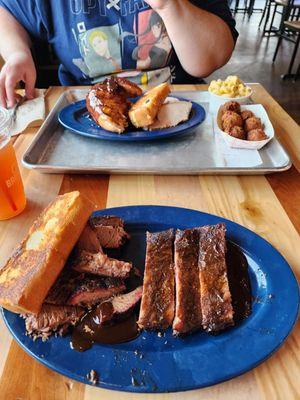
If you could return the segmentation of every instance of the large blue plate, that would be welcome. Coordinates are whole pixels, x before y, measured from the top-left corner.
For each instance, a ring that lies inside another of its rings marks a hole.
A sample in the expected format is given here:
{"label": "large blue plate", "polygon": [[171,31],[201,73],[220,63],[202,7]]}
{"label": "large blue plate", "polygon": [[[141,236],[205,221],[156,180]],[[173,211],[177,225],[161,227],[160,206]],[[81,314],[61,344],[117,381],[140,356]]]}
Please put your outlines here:
{"label": "large blue plate", "polygon": [[[85,100],[81,100],[67,106],[60,111],[58,118],[61,124],[75,133],[85,136],[104,140],[121,141],[148,141],[167,138],[181,134],[184,134],[193,131],[205,118],[206,114],[204,108],[200,105],[192,101],[192,108],[189,120],[180,124],[175,127],[152,131],[138,130],[131,130],[121,134],[110,132],[98,126],[91,118],[87,110]],[[191,101],[184,99],[180,98],[180,100]]]}
{"label": "large blue plate", "polygon": [[87,383],[86,374],[93,368],[100,374],[100,387],[124,391],[141,392],[156,392],[179,391],[203,387],[233,378],[251,369],[263,361],[279,348],[292,329],[298,315],[299,293],[297,282],[287,262],[269,243],[254,233],[237,224],[219,217],[191,210],[172,207],[148,206],[134,206],[102,210],[95,214],[113,214],[124,218],[131,238],[122,255],[126,259],[133,259],[135,265],[142,266],[144,262],[146,230],[157,231],[173,227],[183,228],[215,223],[223,221],[227,226],[227,237],[241,248],[249,262],[253,295],[256,300],[253,305],[253,314],[238,326],[216,336],[211,336],[205,333],[196,333],[185,338],[174,338],[169,330],[161,338],[154,332],[144,332],[134,341],[117,345],[97,345],[82,354],[70,349],[70,337],[52,338],[44,344],[41,340],[33,341],[25,335],[24,322],[18,315],[7,311],[3,311],[4,320],[15,339],[28,353],[45,365],[62,374],[76,380]]}

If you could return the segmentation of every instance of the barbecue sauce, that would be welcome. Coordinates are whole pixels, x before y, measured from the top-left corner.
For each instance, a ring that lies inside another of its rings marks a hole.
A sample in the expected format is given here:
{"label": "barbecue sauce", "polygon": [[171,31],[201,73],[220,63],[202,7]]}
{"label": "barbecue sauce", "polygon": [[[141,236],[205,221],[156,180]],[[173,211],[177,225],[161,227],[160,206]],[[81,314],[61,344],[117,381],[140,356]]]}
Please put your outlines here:
{"label": "barbecue sauce", "polygon": [[[132,313],[128,318],[117,321],[113,317],[113,307],[111,302],[104,302],[86,314],[78,325],[74,328],[71,341],[71,347],[76,350],[82,352],[92,347],[94,343],[111,344],[117,344],[129,341],[134,339],[140,334],[136,322],[136,314]],[[249,316],[252,310],[252,300],[251,287],[248,269],[248,263],[246,258],[238,246],[227,240],[227,250],[226,255],[227,273],[232,300],[232,304],[234,311],[234,320],[235,324]]]}
{"label": "barbecue sauce", "polygon": [[232,304],[234,312],[234,320],[235,324],[242,320],[246,318],[251,314],[252,310],[252,298],[251,287],[248,269],[248,264],[247,260],[245,256],[238,246],[227,240],[226,265],[227,263],[227,273],[232,301]]}
{"label": "barbecue sauce", "polygon": [[78,351],[84,351],[92,347],[94,343],[111,344],[117,344],[129,341],[134,339],[140,334],[136,322],[136,315],[133,314],[124,320],[118,321],[112,320],[113,314],[113,307],[111,302],[105,302],[95,308],[86,314],[78,325],[74,328],[71,341],[71,347]]}

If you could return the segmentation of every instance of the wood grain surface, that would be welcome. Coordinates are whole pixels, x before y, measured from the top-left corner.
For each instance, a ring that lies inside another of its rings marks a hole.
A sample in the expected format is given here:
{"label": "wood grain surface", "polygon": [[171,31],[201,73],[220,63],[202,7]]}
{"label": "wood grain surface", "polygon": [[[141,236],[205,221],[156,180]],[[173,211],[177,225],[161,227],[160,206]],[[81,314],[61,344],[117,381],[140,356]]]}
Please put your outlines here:
{"label": "wood grain surface", "polygon": [[[111,176],[91,175],[51,175],[41,174],[21,168],[28,202],[25,212],[10,221],[0,222],[0,267],[4,263],[14,247],[25,234],[33,221],[45,206],[59,193],[63,193],[73,190],[80,190],[94,202],[96,209],[126,205],[149,204],[181,206],[215,214],[228,218],[245,226],[267,239],[284,255],[300,280],[300,212],[300,175],[298,171],[300,167],[300,129],[259,84],[255,86],[255,100],[264,104],[269,113],[279,138],[293,157],[295,167],[285,173],[272,175],[267,177],[261,176],[135,176],[115,175]],[[90,400],[103,399],[108,400],[119,399],[196,400],[205,399],[220,400],[243,399],[247,400],[284,399],[300,399],[300,329],[298,325],[280,350],[267,361],[255,369],[235,379],[209,388],[181,393],[149,395],[117,392],[92,387],[75,382],[52,371],[30,357],[13,341],[1,319],[0,324],[0,399],[44,400],[61,399]],[[15,146],[19,160],[36,132],[30,129],[16,139]],[[52,88],[47,95],[47,105],[48,111],[64,88]],[[181,86],[175,88],[186,90],[192,87]],[[203,89],[203,85],[194,88]]]}

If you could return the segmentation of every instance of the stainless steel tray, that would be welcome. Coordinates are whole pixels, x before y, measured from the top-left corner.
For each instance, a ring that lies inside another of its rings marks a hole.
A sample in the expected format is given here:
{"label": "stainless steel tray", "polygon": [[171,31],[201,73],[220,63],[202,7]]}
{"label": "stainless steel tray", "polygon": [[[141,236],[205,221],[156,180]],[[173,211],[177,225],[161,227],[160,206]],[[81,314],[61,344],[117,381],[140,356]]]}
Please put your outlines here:
{"label": "stainless steel tray", "polygon": [[[214,133],[212,116],[207,113],[207,118],[193,133],[187,134],[169,139],[152,142],[116,142],[104,141],[80,136],[62,127],[58,121],[58,112],[69,103],[85,98],[86,90],[78,89],[71,89],[62,94],[55,105],[24,155],[22,162],[25,167],[47,173],[97,173],[112,174],[116,173],[137,174],[167,174],[171,175],[214,174],[262,174],[287,170],[292,165],[287,153],[281,145],[275,138],[258,153],[261,159],[261,164],[252,165],[256,155],[247,149],[245,154],[227,149],[220,137]],[[192,91],[181,91],[174,94],[200,103],[208,111],[208,92]]]}

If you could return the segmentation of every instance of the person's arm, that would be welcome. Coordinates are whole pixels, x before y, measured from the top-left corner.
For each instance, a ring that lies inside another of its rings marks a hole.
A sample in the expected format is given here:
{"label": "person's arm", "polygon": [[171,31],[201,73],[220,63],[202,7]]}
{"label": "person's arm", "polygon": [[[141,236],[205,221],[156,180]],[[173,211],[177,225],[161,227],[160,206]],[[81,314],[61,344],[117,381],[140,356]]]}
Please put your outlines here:
{"label": "person's arm", "polygon": [[0,39],[0,53],[3,58],[5,63],[0,73],[0,104],[4,107],[12,107],[15,103],[15,97],[14,90],[18,82],[23,81],[25,84],[25,90],[27,98],[33,98],[34,94],[34,87],[36,79],[36,71],[30,48],[30,39],[28,34],[24,28],[19,23],[8,11],[1,7],[0,8],[0,38],[6,38],[3,40]]}
{"label": "person's arm", "polygon": [[188,0],[145,0],[161,17],[165,24],[168,34],[182,66],[189,74],[198,77],[205,77],[226,63],[229,59],[234,48],[234,41],[229,26],[219,17],[194,5]]}

